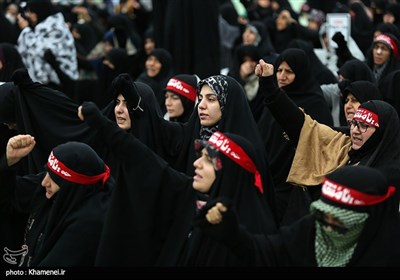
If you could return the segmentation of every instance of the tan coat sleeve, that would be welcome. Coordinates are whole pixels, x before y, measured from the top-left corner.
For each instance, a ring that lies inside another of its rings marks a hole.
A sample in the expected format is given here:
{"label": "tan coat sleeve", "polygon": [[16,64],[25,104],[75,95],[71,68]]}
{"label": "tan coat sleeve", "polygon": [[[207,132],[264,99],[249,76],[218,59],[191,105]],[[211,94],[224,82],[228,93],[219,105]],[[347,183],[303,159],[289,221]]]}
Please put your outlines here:
{"label": "tan coat sleeve", "polygon": [[305,120],[301,131],[299,140],[295,155],[287,180],[291,184],[302,186],[313,186],[321,184],[325,175],[333,171],[339,167],[346,165],[349,159],[348,152],[351,147],[351,138],[342,133],[334,130],[328,126],[321,124],[314,120],[309,116],[305,114]]}

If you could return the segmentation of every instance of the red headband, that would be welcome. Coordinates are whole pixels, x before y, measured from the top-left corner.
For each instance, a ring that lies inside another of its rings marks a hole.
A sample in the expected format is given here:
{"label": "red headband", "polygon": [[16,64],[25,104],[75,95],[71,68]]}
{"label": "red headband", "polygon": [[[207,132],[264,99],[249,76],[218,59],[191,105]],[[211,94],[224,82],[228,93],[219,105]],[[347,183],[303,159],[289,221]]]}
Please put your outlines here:
{"label": "red headband", "polygon": [[361,121],[368,124],[372,126],[379,127],[379,120],[378,115],[373,112],[368,110],[364,108],[358,108],[355,114],[354,115],[353,119]]}
{"label": "red headband", "polygon": [[182,81],[177,79],[171,78],[168,82],[166,89],[166,90],[170,90],[185,97],[193,102],[195,102],[196,98],[196,89],[190,85]]}
{"label": "red headband", "polygon": [[353,206],[368,206],[376,204],[382,202],[395,193],[395,187],[391,186],[388,188],[388,192],[384,195],[373,195],[367,194],[351,188],[344,186],[325,178],[323,183],[322,190],[322,196],[334,201],[338,202],[342,204]]}
{"label": "red headband", "polygon": [[109,167],[105,164],[106,170],[102,173],[98,175],[90,176],[78,173],[72,170],[67,167],[55,157],[52,150],[49,156],[47,164],[48,168],[53,172],[62,178],[66,180],[75,183],[88,185],[86,184],[93,184],[99,182],[101,179],[103,186],[105,182],[106,182],[110,175],[110,171]]}
{"label": "red headband", "polygon": [[390,46],[391,49],[395,56],[396,58],[398,55],[398,49],[397,45],[394,40],[390,37],[384,34],[380,34],[375,38],[374,42],[381,42],[385,43],[385,44]]}
{"label": "red headband", "polygon": [[255,181],[254,185],[259,189],[262,194],[263,192],[263,188],[259,171],[258,172],[257,168],[254,163],[240,146],[239,146],[230,139],[223,134],[219,132],[214,132],[212,136],[210,137],[208,141],[212,146],[216,147],[219,151],[223,153],[240,166],[249,172],[254,173]]}

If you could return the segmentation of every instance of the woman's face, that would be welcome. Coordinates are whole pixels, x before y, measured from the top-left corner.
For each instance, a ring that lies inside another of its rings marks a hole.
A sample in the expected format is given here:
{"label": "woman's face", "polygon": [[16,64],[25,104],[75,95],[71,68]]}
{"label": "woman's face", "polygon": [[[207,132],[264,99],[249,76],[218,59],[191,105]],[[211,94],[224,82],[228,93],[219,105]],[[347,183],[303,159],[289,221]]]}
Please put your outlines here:
{"label": "woman's face", "polygon": [[220,105],[217,96],[207,84],[202,86],[200,93],[198,97],[199,102],[198,107],[198,115],[202,126],[210,127],[216,125],[220,121],[222,117],[222,113]]}
{"label": "woman's face", "polygon": [[160,73],[162,66],[161,62],[154,56],[152,55],[147,58],[145,65],[147,73],[147,74],[150,78],[154,78],[155,77]]}
{"label": "woman's face", "polygon": [[184,108],[181,100],[178,95],[169,91],[168,90],[165,94],[165,104],[167,111],[168,114],[170,118],[176,118],[180,116],[184,113]]}
{"label": "woman's face", "polygon": [[207,193],[210,189],[212,185],[216,178],[216,174],[212,160],[208,154],[207,149],[203,147],[200,157],[194,161],[193,165],[195,169],[195,174],[193,178],[193,188],[198,191],[203,193]]}
{"label": "woman's face", "polygon": [[376,129],[374,126],[370,126],[360,121],[358,121],[353,120],[354,123],[354,121],[358,124],[354,126],[354,124],[350,126],[350,133],[352,144],[352,148],[353,150],[357,150],[361,148],[370,137],[375,133]]}
{"label": "woman's face", "polygon": [[373,60],[375,65],[382,65],[389,60],[391,52],[390,51],[389,47],[382,43],[378,42],[377,44],[376,42],[373,48]]}
{"label": "woman's face", "polygon": [[155,42],[154,40],[150,38],[146,38],[145,41],[144,47],[146,55],[149,55],[155,48]]}
{"label": "woman's face", "polygon": [[348,94],[345,100],[344,107],[344,111],[346,120],[348,121],[353,119],[355,113],[360,105],[360,103],[353,94],[349,93]]}
{"label": "woman's face", "polygon": [[279,66],[276,73],[276,76],[279,88],[289,85],[294,82],[296,74],[293,71],[287,63],[286,61],[283,61]]}
{"label": "woman's face", "polygon": [[284,11],[281,11],[275,21],[276,29],[279,31],[285,30],[289,25],[290,23],[289,21],[290,17],[290,13],[286,10],[282,10]]}
{"label": "woman's face", "polygon": [[49,199],[57,192],[61,189],[60,188],[58,184],[53,181],[48,172],[47,172],[41,183],[41,184],[46,190],[46,198]]}
{"label": "woman's face", "polygon": [[119,94],[116,100],[114,111],[117,125],[121,128],[125,130],[129,130],[131,127],[131,122],[130,115],[128,109],[127,103],[122,94]]}
{"label": "woman's face", "polygon": [[246,28],[242,35],[242,40],[244,45],[253,45],[255,42],[257,38],[257,34],[253,32],[250,28]]}

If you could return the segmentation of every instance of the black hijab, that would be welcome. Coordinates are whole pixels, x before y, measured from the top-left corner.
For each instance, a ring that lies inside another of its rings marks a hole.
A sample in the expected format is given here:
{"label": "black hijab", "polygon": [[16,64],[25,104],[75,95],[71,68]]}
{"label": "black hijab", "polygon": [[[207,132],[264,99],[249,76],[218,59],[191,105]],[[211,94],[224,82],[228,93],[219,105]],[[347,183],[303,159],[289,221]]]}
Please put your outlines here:
{"label": "black hijab", "polygon": [[[28,230],[26,238],[29,248],[30,260],[29,266],[69,266],[73,265],[92,266],[94,261],[105,215],[108,208],[109,200],[114,182],[109,176],[108,168],[94,150],[84,143],[76,142],[68,142],[55,147],[45,168],[53,180],[61,188],[49,200],[45,196],[46,189],[37,185],[31,204],[33,216],[37,221],[31,224],[32,228]],[[76,172],[82,175],[87,176],[93,180],[85,182],[81,180],[74,182],[77,177],[71,176],[65,176],[69,170]],[[84,251],[78,249],[72,250],[73,246],[79,246],[79,244],[86,247]],[[79,229],[73,227],[79,225]]]}
{"label": "black hijab", "polygon": [[99,147],[94,133],[87,124],[82,122],[77,115],[77,111],[78,105],[61,92],[49,88],[39,83],[32,82],[26,70],[18,70],[14,75],[13,80],[18,85],[14,85],[11,81],[0,86],[0,122],[12,122],[17,124],[18,133],[23,134],[29,134],[37,138],[37,143],[34,149],[27,157],[27,165],[25,171],[29,173],[36,173],[43,170],[43,166],[52,148],[67,141],[71,141],[75,140],[87,143],[97,151]]}
{"label": "black hijab", "polygon": [[393,106],[396,110],[397,111],[399,116],[400,116],[400,97],[398,93],[399,92],[400,84],[400,80],[399,78],[400,70],[397,70],[390,73],[385,77],[384,77],[382,82],[379,86],[379,88],[382,94],[383,98],[383,100],[387,102]]}
{"label": "black hijab", "polygon": [[354,164],[358,162],[363,165],[377,167],[399,162],[400,156],[400,122],[396,110],[389,104],[383,101],[377,100],[370,100],[360,105],[358,110],[365,109],[378,115],[379,125],[374,133],[363,145],[359,150],[350,150],[349,154],[350,158],[350,164]]}
{"label": "black hijab", "polygon": [[21,57],[18,51],[15,47],[15,46],[9,43],[0,43],[0,59],[3,65],[1,70],[0,68],[0,82],[7,82],[11,81],[11,77],[14,71],[20,68],[25,68],[25,66],[22,61]]}
{"label": "black hijab", "polygon": [[[149,86],[140,82],[133,82],[127,73],[122,73],[113,80],[111,92],[113,96],[113,99],[102,111],[104,115],[114,122],[116,122],[114,109],[116,105],[116,101],[119,94],[122,94],[127,103],[129,113],[131,121],[131,127],[128,132],[133,135],[143,143],[163,158],[167,158],[167,156],[158,144],[158,139],[162,138],[160,131],[150,129],[153,125],[153,123],[157,122],[163,117],[153,92]],[[104,150],[103,157],[110,166],[114,178],[118,178],[120,167],[119,161],[106,146],[104,142]],[[136,94],[139,93],[141,98],[139,103]],[[126,83],[131,83],[131,86],[126,86]]]}
{"label": "black hijab", "polygon": [[[222,148],[237,154],[239,153],[233,145],[239,146],[253,163],[257,156],[253,145],[243,137],[229,133],[224,134],[217,132],[211,137],[209,141],[204,141],[205,145],[209,146],[211,142],[216,143],[224,141],[224,144],[218,148],[217,157],[221,160],[222,169],[216,172],[216,179],[212,185],[208,195],[208,200],[212,205],[217,198],[222,197],[230,203],[230,208],[234,210],[238,216],[239,223],[245,227],[250,232],[256,234],[273,234],[276,230],[275,224],[266,213],[267,206],[259,189],[255,184],[255,174],[247,170],[222,152]],[[239,260],[224,246],[202,234],[199,229],[195,229],[190,236],[188,249],[186,257],[185,264],[191,266],[240,266],[244,264]],[[199,212],[199,216],[205,215]],[[241,160],[244,158],[242,153]]]}
{"label": "black hijab", "polygon": [[167,84],[168,80],[173,76],[173,60],[171,54],[165,49],[159,48],[155,48],[148,56],[154,56],[161,64],[161,68],[159,73],[154,77],[149,77],[146,70],[138,77],[136,81],[145,83],[151,87],[155,95],[161,109],[164,114],[166,110],[165,107],[165,98],[163,90]]}
{"label": "black hijab", "polygon": [[357,242],[357,245],[348,266],[398,266],[400,259],[400,242],[396,237],[400,232],[400,220],[398,210],[398,201],[393,194],[395,187],[390,187],[385,176],[375,169],[362,166],[346,166],[326,176],[327,179],[343,186],[359,192],[363,195],[376,196],[381,198],[374,203],[369,203],[357,205],[356,204],[350,205],[331,197],[324,195],[324,188],[322,191],[321,201],[333,206],[352,210],[352,211],[368,213],[368,217],[363,230]]}

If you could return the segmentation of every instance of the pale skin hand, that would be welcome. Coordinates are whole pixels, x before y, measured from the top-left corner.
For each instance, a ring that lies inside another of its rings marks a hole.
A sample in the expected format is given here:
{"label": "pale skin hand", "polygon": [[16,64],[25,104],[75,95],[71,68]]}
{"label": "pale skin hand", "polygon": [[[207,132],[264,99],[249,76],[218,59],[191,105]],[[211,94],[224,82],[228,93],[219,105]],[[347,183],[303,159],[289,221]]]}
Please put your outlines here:
{"label": "pale skin hand", "polygon": [[23,18],[21,14],[18,14],[17,17],[17,21],[19,26],[21,30],[28,26],[29,26],[29,22],[24,18]]}
{"label": "pale skin hand", "polygon": [[34,137],[30,135],[18,135],[9,139],[6,150],[6,154],[7,162],[8,166],[12,166],[18,162],[32,151],[36,143]]}
{"label": "pale skin hand", "polygon": [[82,106],[79,106],[78,109],[78,115],[79,119],[83,121],[84,119],[84,117],[82,111]]}
{"label": "pale skin hand", "polygon": [[274,66],[271,64],[267,63],[262,59],[260,59],[258,64],[256,65],[255,70],[255,74],[259,77],[265,77],[272,76],[274,73]]}
{"label": "pale skin hand", "polygon": [[222,220],[222,213],[226,212],[228,210],[227,207],[222,204],[222,203],[219,202],[207,212],[206,217],[207,221],[212,224],[217,224],[221,222]]}

